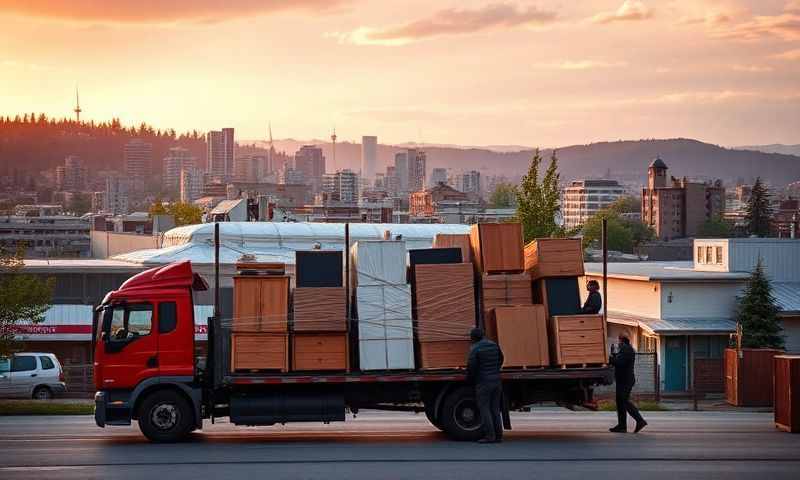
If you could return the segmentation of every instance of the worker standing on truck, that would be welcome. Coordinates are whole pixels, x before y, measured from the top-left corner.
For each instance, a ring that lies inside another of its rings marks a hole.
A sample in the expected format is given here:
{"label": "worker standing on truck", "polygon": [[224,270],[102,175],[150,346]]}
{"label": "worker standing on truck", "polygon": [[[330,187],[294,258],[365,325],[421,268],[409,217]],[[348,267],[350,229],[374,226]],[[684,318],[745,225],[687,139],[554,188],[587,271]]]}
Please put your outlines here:
{"label": "worker standing on truck", "polygon": [[502,442],[503,426],[501,413],[502,389],[500,371],[504,361],[504,357],[501,349],[496,343],[486,338],[483,331],[479,328],[473,328],[470,333],[472,345],[469,355],[467,369],[467,379],[475,385],[475,391],[484,433],[484,435],[477,443],[498,443]]}
{"label": "worker standing on truck", "polygon": [[599,292],[599,283],[595,280],[589,280],[586,285],[586,288],[589,293],[586,301],[581,309],[581,313],[586,314],[598,314],[602,307],[602,298]]}
{"label": "worker standing on truck", "polygon": [[616,398],[616,403],[618,418],[618,424],[610,429],[611,432],[619,433],[623,433],[627,432],[627,415],[630,414],[636,421],[634,433],[641,431],[647,424],[637,408],[630,400],[630,394],[635,382],[634,368],[635,364],[635,352],[627,335],[623,333],[618,336],[618,347],[616,352],[612,351],[610,362],[615,368]]}

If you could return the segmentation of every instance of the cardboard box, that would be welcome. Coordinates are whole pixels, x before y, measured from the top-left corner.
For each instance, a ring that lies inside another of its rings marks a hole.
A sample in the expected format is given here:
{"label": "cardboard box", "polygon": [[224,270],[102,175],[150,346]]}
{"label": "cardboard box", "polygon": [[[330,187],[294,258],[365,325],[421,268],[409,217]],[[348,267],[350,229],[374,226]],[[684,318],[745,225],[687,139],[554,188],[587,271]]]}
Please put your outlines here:
{"label": "cardboard box", "polygon": [[470,340],[448,340],[444,341],[433,341],[419,342],[419,368],[423,370],[427,369],[462,368],[466,368],[467,363],[467,359],[471,345]]}
{"label": "cardboard box", "polygon": [[534,280],[544,277],[584,276],[583,252],[580,239],[566,238],[546,238],[544,239],[537,239],[527,244],[524,250],[524,269]]}
{"label": "cardboard box", "polygon": [[351,270],[352,280],[351,284],[355,286],[366,286],[400,284],[406,284],[406,247],[404,241],[358,241],[351,248],[351,257],[352,261]]}
{"label": "cardboard box", "polygon": [[467,263],[472,263],[473,261],[469,234],[446,234],[438,233],[434,236],[433,245],[434,248],[460,248],[462,253],[462,262]]}
{"label": "cardboard box", "polygon": [[331,370],[348,371],[348,341],[347,334],[309,334],[299,333],[292,335],[292,362],[291,367],[292,371],[327,371]]}
{"label": "cardboard box", "polygon": [[524,268],[523,246],[521,225],[517,223],[486,223],[472,225],[470,238],[473,260],[478,272],[485,273],[509,273],[522,272]]}
{"label": "cardboard box", "polygon": [[254,332],[286,333],[288,329],[289,277],[284,275],[254,276],[240,275],[234,277],[234,300],[232,326],[233,331],[239,333]]}
{"label": "cardboard box", "polygon": [[450,340],[469,340],[469,331],[476,326],[474,274],[472,265],[467,263],[416,265],[414,280],[414,317],[416,321],[417,336],[420,342]]}
{"label": "cardboard box", "polygon": [[521,305],[515,306],[496,307],[492,309],[487,323],[486,332],[487,337],[497,342],[505,356],[504,367],[541,367],[550,365],[547,325],[544,305]]}
{"label": "cardboard box", "polygon": [[292,327],[294,332],[348,332],[348,324],[346,308],[346,293],[344,287],[299,287],[294,289],[293,301],[294,310]]}
{"label": "cardboard box", "polygon": [[550,317],[550,342],[552,363],[560,366],[590,364],[606,364],[608,360],[608,354],[606,348],[606,326],[602,315],[584,315],[554,316]]}
{"label": "cardboard box", "polygon": [[256,334],[252,333],[240,334],[231,334],[231,367],[232,371],[251,370],[272,370],[284,372],[288,372],[288,334]]}

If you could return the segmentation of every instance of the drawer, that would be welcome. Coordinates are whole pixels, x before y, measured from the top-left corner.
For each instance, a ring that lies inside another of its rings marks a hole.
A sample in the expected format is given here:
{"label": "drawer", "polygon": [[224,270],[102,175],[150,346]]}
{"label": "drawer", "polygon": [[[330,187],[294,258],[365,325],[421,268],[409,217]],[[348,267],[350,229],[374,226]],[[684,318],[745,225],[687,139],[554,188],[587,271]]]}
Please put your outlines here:
{"label": "drawer", "polygon": [[553,318],[555,321],[559,332],[578,330],[604,330],[603,319],[602,315],[569,315],[567,316],[554,316]]}
{"label": "drawer", "polygon": [[604,331],[596,329],[594,330],[575,330],[559,331],[558,336],[558,341],[561,346],[574,345],[595,345],[604,346]]}
{"label": "drawer", "polygon": [[557,360],[557,364],[571,364],[594,363],[607,363],[608,361],[604,346],[573,345],[575,346],[561,346]]}
{"label": "drawer", "polygon": [[347,350],[346,346],[347,338],[346,334],[334,335],[302,335],[298,334],[293,336],[293,345],[295,352],[301,352],[305,354],[316,353],[339,353],[344,354]]}

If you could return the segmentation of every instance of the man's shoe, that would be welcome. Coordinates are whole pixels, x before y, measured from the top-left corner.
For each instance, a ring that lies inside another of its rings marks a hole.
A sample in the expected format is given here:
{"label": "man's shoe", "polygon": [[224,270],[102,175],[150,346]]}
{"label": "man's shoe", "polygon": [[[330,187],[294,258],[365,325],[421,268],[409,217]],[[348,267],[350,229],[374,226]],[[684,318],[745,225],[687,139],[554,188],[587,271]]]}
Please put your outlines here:
{"label": "man's shoe", "polygon": [[482,438],[478,440],[477,443],[481,444],[485,444],[496,443],[496,440],[486,438]]}
{"label": "man's shoe", "polygon": [[610,432],[615,433],[627,433],[627,428],[618,425],[609,429]]}
{"label": "man's shoe", "polygon": [[641,422],[637,422],[634,432],[635,433],[637,433],[641,431],[644,427],[648,425],[648,424],[646,421],[642,420]]}

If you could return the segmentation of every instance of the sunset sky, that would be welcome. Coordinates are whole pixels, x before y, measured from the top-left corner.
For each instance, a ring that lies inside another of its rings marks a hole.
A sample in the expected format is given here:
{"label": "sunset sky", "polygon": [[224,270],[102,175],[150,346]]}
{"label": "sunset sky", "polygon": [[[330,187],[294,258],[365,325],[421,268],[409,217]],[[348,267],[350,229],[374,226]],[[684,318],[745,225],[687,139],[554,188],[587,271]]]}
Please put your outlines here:
{"label": "sunset sky", "polygon": [[264,139],[269,120],[276,138],[325,138],[334,125],[342,141],[374,133],[382,144],[416,141],[470,145],[510,144],[547,147],[606,140],[686,136],[728,146],[762,143],[800,143],[800,0],[580,0],[513,1],[432,0],[175,0],[168,2],[153,0],[0,0],[0,115],[39,111],[58,116],[72,115],[75,85],[79,85],[84,118],[102,120],[118,117],[125,123],[146,122],[179,130],[235,127],[238,139]]}

